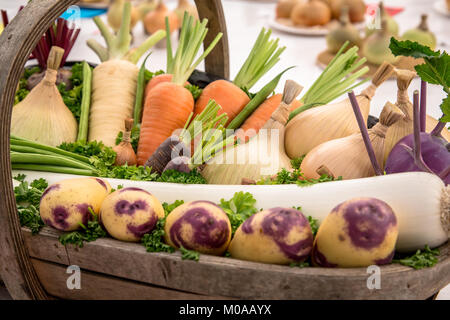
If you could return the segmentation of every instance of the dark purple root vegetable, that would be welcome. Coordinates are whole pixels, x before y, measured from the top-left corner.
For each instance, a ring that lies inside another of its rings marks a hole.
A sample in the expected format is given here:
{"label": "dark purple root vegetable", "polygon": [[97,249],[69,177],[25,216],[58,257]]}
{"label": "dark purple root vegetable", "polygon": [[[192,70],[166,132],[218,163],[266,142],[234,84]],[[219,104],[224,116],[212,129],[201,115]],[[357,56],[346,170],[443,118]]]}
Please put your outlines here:
{"label": "dark purple root vegetable", "polygon": [[170,160],[164,169],[163,172],[169,170],[175,170],[181,172],[187,173],[191,172],[190,163],[190,158],[184,156],[180,156]]}
{"label": "dark purple root vegetable", "polygon": [[184,156],[190,156],[190,146],[188,146],[180,140],[178,136],[171,136],[164,141],[155,151],[150,157],[145,164],[145,167],[152,167],[152,170],[160,174],[167,169],[165,169],[169,162],[173,159]]}
{"label": "dark purple root vegetable", "polygon": [[420,132],[420,127],[418,101],[418,92],[414,92],[414,133],[403,138],[394,146],[387,160],[385,169],[386,173],[395,173],[419,171],[433,173],[439,176],[446,184],[450,184],[450,153],[448,147],[448,141],[442,138],[439,134],[445,126],[445,123],[439,122],[435,129],[430,133]]}
{"label": "dark purple root vegetable", "polygon": [[[58,71],[56,83],[57,85],[64,82],[67,90],[71,90],[73,87],[73,85],[70,79],[72,75],[72,74],[71,70],[67,69],[60,68]],[[28,90],[32,90],[37,84],[41,82],[45,75],[45,71],[42,72],[36,73],[35,73],[30,76],[27,80],[27,88]]]}

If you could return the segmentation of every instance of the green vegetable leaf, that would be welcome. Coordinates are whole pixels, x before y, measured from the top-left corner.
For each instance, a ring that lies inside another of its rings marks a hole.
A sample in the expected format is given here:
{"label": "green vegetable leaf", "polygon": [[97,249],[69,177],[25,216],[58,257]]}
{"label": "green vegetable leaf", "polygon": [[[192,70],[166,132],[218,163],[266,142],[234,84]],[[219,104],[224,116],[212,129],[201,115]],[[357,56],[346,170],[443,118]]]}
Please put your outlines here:
{"label": "green vegetable leaf", "polygon": [[92,218],[92,220],[88,222],[86,227],[83,223],[80,223],[82,230],[79,230],[63,234],[59,238],[60,243],[64,245],[68,244],[72,244],[80,248],[84,247],[84,242],[91,242],[97,240],[98,238],[102,238],[107,236],[106,231],[103,229],[98,220],[98,217],[93,210],[89,208]]}
{"label": "green vegetable leaf", "polygon": [[441,108],[444,114],[444,115],[440,120],[440,121],[445,122],[450,122],[450,96],[447,96],[447,97],[443,99],[443,101],[441,105]]}
{"label": "green vegetable leaf", "polygon": [[191,93],[195,101],[199,98],[203,90],[197,86],[189,84],[184,87],[189,90]]}
{"label": "green vegetable leaf", "polygon": [[315,236],[317,233],[319,227],[318,220],[313,218],[310,216],[307,217],[307,218],[311,228],[313,236]]}
{"label": "green vegetable leaf", "polygon": [[408,40],[404,41],[400,41],[392,37],[389,47],[395,56],[405,56],[424,59],[425,63],[415,66],[415,69],[422,80],[431,84],[440,85],[442,86],[445,93],[447,93],[447,98],[443,100],[443,102],[440,107],[444,115],[441,121],[446,122],[450,120],[450,104],[448,96],[450,93],[450,56],[444,51],[432,51],[429,47],[421,45],[417,42],[413,42]]}
{"label": "green vegetable leaf", "polygon": [[170,204],[169,204],[165,202],[161,205],[163,206],[165,212],[165,216],[166,216],[176,208],[181,205],[185,203],[184,202],[183,200],[176,200],[174,203]]}
{"label": "green vegetable leaf", "polygon": [[225,199],[220,199],[220,207],[225,211],[229,218],[231,224],[232,230],[232,236],[241,224],[248,218],[252,215],[259,211],[255,206],[256,201],[251,193],[247,192],[240,191],[235,193],[233,197],[229,201],[225,201]]}
{"label": "green vegetable leaf", "polygon": [[290,263],[289,266],[292,267],[300,267],[298,268],[310,267],[310,266],[309,262],[305,261],[305,262],[294,263]]}
{"label": "green vegetable leaf", "polygon": [[389,47],[394,56],[407,56],[415,58],[432,58],[437,57],[441,53],[432,51],[429,47],[422,45],[417,42],[409,41],[411,40],[402,41],[398,40],[393,37],[391,37],[390,43]]}
{"label": "green vegetable leaf", "polygon": [[189,173],[180,172],[176,170],[170,170],[164,171],[158,179],[157,177],[157,181],[162,182],[178,183],[187,184],[206,184],[207,182],[201,174],[195,169],[194,169]]}
{"label": "green vegetable leaf", "polygon": [[153,77],[166,73],[162,70],[159,70],[155,72],[152,72],[146,69],[145,72],[145,76],[144,74],[146,85]]}
{"label": "green vegetable leaf", "polygon": [[176,200],[173,204],[163,203],[162,205],[165,212],[165,216],[163,219],[159,219],[153,231],[147,234],[145,234],[141,240],[142,243],[145,247],[148,252],[165,252],[172,253],[176,250],[174,248],[164,243],[164,235],[165,233],[164,228],[167,215],[177,207],[185,202],[181,200]]}
{"label": "green vegetable leaf", "polygon": [[39,207],[40,199],[44,190],[47,188],[48,184],[46,180],[42,178],[33,181],[29,184],[25,181],[26,175],[20,174],[12,178],[20,182],[19,185],[14,188],[14,192],[18,210],[19,219],[21,226],[29,228],[33,234],[37,234],[44,225],[39,212]]}
{"label": "green vegetable leaf", "polygon": [[199,261],[200,253],[196,251],[185,249],[185,248],[181,246],[180,249],[182,255],[181,256],[183,260],[190,260]]}
{"label": "green vegetable leaf", "polygon": [[435,250],[430,249],[428,245],[426,245],[424,250],[417,250],[415,254],[411,256],[405,257],[397,257],[391,262],[397,263],[414,268],[415,269],[420,269],[434,266],[438,261],[438,257],[440,253],[438,249],[433,249]]}

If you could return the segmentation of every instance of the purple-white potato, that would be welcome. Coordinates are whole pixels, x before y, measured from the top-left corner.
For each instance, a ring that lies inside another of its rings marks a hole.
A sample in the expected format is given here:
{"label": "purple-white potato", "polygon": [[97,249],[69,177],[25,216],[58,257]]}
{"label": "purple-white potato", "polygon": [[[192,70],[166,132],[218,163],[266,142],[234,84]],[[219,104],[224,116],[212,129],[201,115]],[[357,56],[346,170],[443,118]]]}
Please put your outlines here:
{"label": "purple-white potato", "polygon": [[76,178],[74,179],[69,179],[58,182],[51,185],[43,192],[40,202],[40,215],[45,224],[63,231],[72,231],[81,228],[80,223],[86,225],[89,220],[93,217],[88,209],[92,209],[95,214],[98,214],[102,203],[111,190],[111,187],[107,181],[99,178]]}
{"label": "purple-white potato", "polygon": [[391,263],[395,251],[395,247],[398,235],[398,225],[396,215],[388,204],[378,199],[372,198],[356,198],[344,202],[335,207],[327,216],[321,224],[315,239],[312,255],[312,261],[314,265],[325,267],[366,267],[372,265],[381,265]]}
{"label": "purple-white potato", "polygon": [[237,230],[231,242],[228,250],[233,258],[244,260],[275,264],[287,264],[295,262],[302,262],[307,259],[312,249],[313,243],[313,234],[309,223],[301,211],[291,208],[283,208],[277,207],[256,213],[247,219]]}
{"label": "purple-white potato", "polygon": [[167,216],[164,229],[166,243],[176,248],[182,247],[202,253],[214,255],[220,255],[224,253],[228,246],[231,239],[231,225],[227,215],[222,209],[214,203],[209,201],[193,201],[184,204],[176,208]]}
{"label": "purple-white potato", "polygon": [[158,220],[164,218],[164,210],[159,200],[147,191],[139,188],[131,187],[127,187],[116,191],[107,196],[102,205],[100,211],[100,218],[101,222],[109,234],[113,237],[119,240],[131,242],[137,242],[147,233],[151,232],[155,227]]}

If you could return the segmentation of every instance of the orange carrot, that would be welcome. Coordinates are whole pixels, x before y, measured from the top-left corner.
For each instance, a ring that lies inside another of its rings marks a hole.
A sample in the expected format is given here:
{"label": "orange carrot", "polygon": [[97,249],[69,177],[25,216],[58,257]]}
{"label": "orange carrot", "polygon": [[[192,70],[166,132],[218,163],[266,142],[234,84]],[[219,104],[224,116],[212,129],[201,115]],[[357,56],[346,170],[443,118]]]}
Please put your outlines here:
{"label": "orange carrot", "polygon": [[[178,129],[182,129],[192,114],[194,107],[194,99],[190,91],[183,86],[193,71],[197,66],[211,51],[220,39],[223,33],[219,33],[198,59],[194,60],[200,47],[208,31],[206,25],[208,20],[194,22],[194,18],[185,13],[180,35],[179,44],[174,57],[173,55],[170,37],[166,37],[167,45],[167,60],[168,70],[167,74],[160,77],[155,77],[155,82],[160,82],[148,91],[144,105],[138,146],[137,159],[139,165],[144,165],[149,158],[159,146],[163,142]],[[166,32],[169,32],[170,26],[166,17]]]}
{"label": "orange carrot", "polygon": [[233,83],[225,80],[217,80],[206,86],[196,103],[194,113],[196,115],[200,114],[205,108],[208,103],[211,99],[216,101],[222,108],[219,112],[219,114],[226,113],[228,117],[228,121],[226,125],[239,114],[240,111],[246,106],[250,99],[246,93]]}
{"label": "orange carrot", "polygon": [[[148,83],[146,86],[145,91],[145,97],[147,97],[150,90],[157,86],[159,84],[165,82],[172,82],[173,76],[174,75],[170,74],[164,73],[166,74],[161,74],[153,77]],[[189,85],[189,82],[187,81],[186,80],[185,85]]]}
{"label": "orange carrot", "polygon": [[228,117],[228,125],[242,110],[249,103],[250,99],[244,90],[244,88],[248,90],[266,73],[279,61],[279,57],[286,47],[279,48],[278,43],[279,39],[270,40],[271,30],[266,31],[263,27],[248,57],[232,82],[221,80],[215,81],[211,83],[205,88],[197,101],[195,107],[194,114],[200,114],[210,100],[215,100],[222,108],[221,112],[226,113]]}
{"label": "orange carrot", "polygon": [[[280,104],[282,99],[282,94],[275,94],[263,102],[246,120],[242,125],[238,133],[238,137],[243,141],[247,141],[253,136],[257,134],[260,129],[270,118],[272,114]],[[291,111],[294,110],[302,105],[301,101],[294,100],[291,105]]]}
{"label": "orange carrot", "polygon": [[194,106],[194,100],[190,91],[183,87],[172,82],[165,82],[160,84],[151,90],[145,102],[142,121],[138,148],[137,159],[139,165],[144,165],[147,160],[154,152],[162,142],[172,135],[175,130],[183,127],[186,121],[193,110]]}

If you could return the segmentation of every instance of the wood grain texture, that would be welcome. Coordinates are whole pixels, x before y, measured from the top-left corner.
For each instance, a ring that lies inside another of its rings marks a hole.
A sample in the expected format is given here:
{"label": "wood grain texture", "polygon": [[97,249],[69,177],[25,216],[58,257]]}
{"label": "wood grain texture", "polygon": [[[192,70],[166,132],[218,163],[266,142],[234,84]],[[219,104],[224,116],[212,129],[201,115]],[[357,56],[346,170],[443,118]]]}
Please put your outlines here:
{"label": "wood grain texture", "polygon": [[[87,244],[82,248],[67,247],[68,260],[82,269],[171,289],[203,295],[229,297],[247,299],[427,299],[450,282],[450,242],[441,247],[440,261],[435,267],[418,270],[396,264],[381,267],[381,290],[371,290],[367,289],[367,280],[370,275],[365,268],[343,269],[313,268],[295,268],[242,261],[229,258],[201,255],[199,262],[182,260],[179,253],[170,254],[164,253],[148,253],[141,244],[127,243],[108,238],[104,238]],[[55,256],[58,251],[56,244],[60,232],[45,227],[42,232],[27,243],[33,258],[41,259],[36,253],[41,252],[43,259],[59,263],[60,259]],[[35,248],[39,243],[55,243],[46,247],[47,252],[43,253]],[[36,240],[37,236],[47,238]],[[23,233],[30,233],[25,228]],[[54,247],[55,254],[51,254]]]}
{"label": "wood grain texture", "polygon": [[[12,297],[16,299],[46,299],[47,295],[39,282],[28,256],[19,224],[13,191],[9,153],[9,141],[11,114],[15,91],[26,61],[43,33],[47,30],[53,21],[71,5],[75,4],[78,0],[34,0],[23,9],[11,22],[0,36],[0,109],[0,128],[1,132],[0,141],[1,168],[0,173],[0,276],[5,283]],[[207,46],[218,32],[224,32],[223,38],[205,61],[206,70],[211,73],[228,78],[229,71],[228,45],[225,21],[220,0],[196,0],[200,16],[210,19],[209,27],[210,31],[203,44]]]}
{"label": "wood grain texture", "polygon": [[228,37],[225,19],[221,0],[195,0],[200,19],[207,18],[208,20],[208,27],[209,31],[205,38],[204,45],[205,49],[210,44],[219,32],[223,33],[222,39],[217,44],[205,60],[205,71],[211,74],[219,76],[226,79],[230,79],[229,68],[229,56]]}
{"label": "wood grain texture", "polygon": [[144,300],[148,299],[157,300],[223,300],[223,297],[207,296],[167,289],[150,285],[97,273],[81,270],[80,281],[81,289],[68,289],[67,284],[67,280],[69,276],[66,266],[36,259],[31,259],[37,274],[47,292],[53,296],[61,299],[80,300],[126,300],[135,299]]}
{"label": "wood grain texture", "polygon": [[77,2],[76,0],[34,0],[21,11],[17,15],[4,30],[0,37],[0,117],[1,121],[0,130],[0,219],[0,274],[12,297],[16,299],[45,299],[46,295],[36,276],[28,256],[20,228],[13,191],[9,153],[10,121],[15,91],[25,63],[42,34],[48,29],[51,24],[68,6]]}

